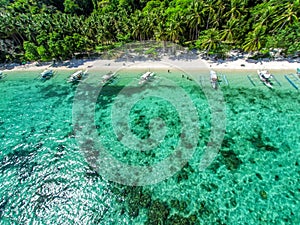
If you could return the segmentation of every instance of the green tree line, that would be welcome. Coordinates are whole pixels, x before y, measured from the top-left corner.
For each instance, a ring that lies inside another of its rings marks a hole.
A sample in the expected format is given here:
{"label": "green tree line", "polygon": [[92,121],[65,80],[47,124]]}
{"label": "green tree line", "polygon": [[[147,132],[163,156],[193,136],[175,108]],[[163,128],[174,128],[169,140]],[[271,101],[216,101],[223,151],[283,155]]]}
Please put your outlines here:
{"label": "green tree line", "polygon": [[14,0],[0,0],[0,58],[1,62],[16,60],[37,60],[48,61],[54,59],[62,60],[74,57],[77,53],[92,53],[104,51],[128,42],[144,40],[171,41],[190,48],[194,48],[205,51],[209,54],[224,54],[232,49],[238,49],[248,52],[266,52],[274,48],[281,48],[286,55],[299,54],[300,44],[300,25],[298,20],[300,13],[300,0],[166,0]]}

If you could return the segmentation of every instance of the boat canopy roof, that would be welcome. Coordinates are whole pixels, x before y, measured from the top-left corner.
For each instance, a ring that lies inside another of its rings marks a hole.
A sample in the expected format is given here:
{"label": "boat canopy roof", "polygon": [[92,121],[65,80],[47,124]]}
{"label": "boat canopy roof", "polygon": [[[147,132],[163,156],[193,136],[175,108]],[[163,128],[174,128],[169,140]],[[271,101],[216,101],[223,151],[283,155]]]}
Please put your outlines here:
{"label": "boat canopy roof", "polygon": [[258,72],[260,73],[266,78],[270,78],[271,76],[270,72],[267,70],[262,70]]}
{"label": "boat canopy roof", "polygon": [[52,74],[54,72],[51,70],[46,70],[42,72],[41,75],[44,76]]}
{"label": "boat canopy roof", "polygon": [[211,70],[210,73],[211,78],[217,78],[217,75],[215,71]]}
{"label": "boat canopy roof", "polygon": [[142,79],[146,79],[148,77],[152,75],[152,72],[147,72],[141,76]]}

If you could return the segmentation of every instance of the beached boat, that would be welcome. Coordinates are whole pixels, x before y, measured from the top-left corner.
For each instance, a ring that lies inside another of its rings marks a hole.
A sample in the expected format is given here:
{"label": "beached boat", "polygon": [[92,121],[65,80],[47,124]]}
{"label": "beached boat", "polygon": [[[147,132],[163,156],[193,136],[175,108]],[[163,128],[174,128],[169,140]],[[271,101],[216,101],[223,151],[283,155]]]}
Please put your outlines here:
{"label": "beached boat", "polygon": [[103,76],[102,77],[101,83],[103,84],[107,83],[111,81],[116,77],[116,73],[110,72],[108,73]]}
{"label": "beached boat", "polygon": [[211,84],[213,89],[217,89],[218,87],[218,77],[215,71],[211,70],[210,73],[210,78]]}
{"label": "beached boat", "polygon": [[147,72],[143,74],[140,78],[139,84],[142,85],[148,81],[155,76],[155,73],[153,72]]}
{"label": "beached boat", "polygon": [[53,76],[54,72],[51,70],[45,70],[39,75],[41,75],[41,79],[49,79]]}
{"label": "beached boat", "polygon": [[272,84],[270,80],[271,77],[272,79],[272,75],[268,72],[270,71],[264,70],[257,70],[258,75],[260,79],[267,87],[272,88],[273,88]]}
{"label": "beached boat", "polygon": [[69,83],[76,83],[80,81],[83,77],[84,76],[87,74],[87,70],[83,72],[84,71],[80,70],[76,72],[71,75],[68,80]]}

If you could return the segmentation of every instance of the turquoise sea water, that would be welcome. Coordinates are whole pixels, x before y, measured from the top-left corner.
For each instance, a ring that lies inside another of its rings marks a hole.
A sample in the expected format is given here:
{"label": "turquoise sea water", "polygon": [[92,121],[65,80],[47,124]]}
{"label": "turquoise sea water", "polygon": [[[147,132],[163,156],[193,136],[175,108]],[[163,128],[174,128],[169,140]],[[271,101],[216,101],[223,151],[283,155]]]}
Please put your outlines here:
{"label": "turquoise sea water", "polygon": [[[275,74],[281,85],[276,85],[272,91],[259,83],[254,87],[247,78],[245,72],[225,72],[230,86],[220,85],[225,105],[226,127],[220,151],[209,166],[203,172],[199,167],[199,163],[209,143],[212,122],[211,109],[205,95],[198,84],[183,77],[181,72],[166,73],[157,71],[157,77],[151,82],[142,87],[138,86],[138,77],[142,71],[124,71],[114,82],[103,87],[95,103],[94,124],[100,141],[105,149],[116,159],[129,165],[150,166],[158,163],[173,153],[182,141],[185,149],[190,149],[190,139],[196,135],[197,139],[195,150],[192,156],[182,168],[167,179],[155,184],[140,186],[125,185],[106,179],[101,170],[95,170],[78,144],[77,134],[73,119],[73,108],[78,86],[66,82],[69,72],[58,72],[55,77],[45,82],[35,79],[38,73],[30,72],[12,72],[0,82],[0,218],[1,224],[299,224],[300,192],[300,95],[283,77],[284,72]],[[146,151],[135,151],[131,148],[143,148],[144,143],[126,143],[124,133],[118,131],[118,126],[122,127],[125,123],[138,140],[150,140],[152,128],[158,134],[152,141],[154,147]],[[184,121],[180,115],[192,112],[188,105],[186,98],[191,100],[197,112],[197,119],[195,123],[199,129],[184,133],[185,139],[181,140]],[[174,85],[184,92],[185,97],[177,98],[177,104],[170,102],[167,98],[149,97],[153,91],[162,89],[165,96],[175,96]],[[127,102],[134,103],[123,122],[121,110],[113,114],[112,110],[125,108]],[[94,83],[99,83],[104,72],[93,72],[89,75]],[[161,83],[163,77],[173,81],[171,88]],[[124,87],[128,88],[128,92],[122,92]],[[88,104],[86,110],[94,109]],[[162,119],[151,123],[157,117]]]}

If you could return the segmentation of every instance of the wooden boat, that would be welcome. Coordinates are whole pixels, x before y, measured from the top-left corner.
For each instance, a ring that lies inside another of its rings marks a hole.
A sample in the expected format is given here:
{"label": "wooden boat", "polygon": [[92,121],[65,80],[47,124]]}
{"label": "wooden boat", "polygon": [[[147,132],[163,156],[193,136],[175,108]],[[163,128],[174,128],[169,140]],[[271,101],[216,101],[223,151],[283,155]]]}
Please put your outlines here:
{"label": "wooden boat", "polygon": [[54,72],[51,70],[44,70],[41,74],[41,79],[49,79],[53,76]]}
{"label": "wooden boat", "polygon": [[270,80],[272,77],[272,75],[266,70],[257,70],[258,75],[260,79],[267,87],[272,88],[273,88],[272,84]]}
{"label": "wooden boat", "polygon": [[218,77],[215,71],[211,70],[210,73],[210,78],[211,84],[213,89],[217,89],[218,87]]}
{"label": "wooden boat", "polygon": [[148,81],[155,76],[155,73],[153,72],[147,72],[143,74],[140,78],[139,84],[142,85]]}
{"label": "wooden boat", "polygon": [[107,83],[111,81],[116,77],[116,73],[110,72],[108,73],[103,76],[102,77],[101,83],[103,84]]}
{"label": "wooden boat", "polygon": [[76,83],[80,81],[87,73],[87,70],[83,72],[84,71],[80,70],[76,72],[71,75],[68,80],[69,83]]}

